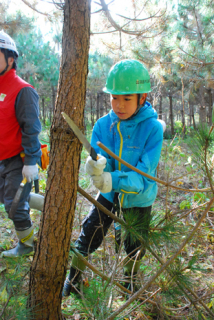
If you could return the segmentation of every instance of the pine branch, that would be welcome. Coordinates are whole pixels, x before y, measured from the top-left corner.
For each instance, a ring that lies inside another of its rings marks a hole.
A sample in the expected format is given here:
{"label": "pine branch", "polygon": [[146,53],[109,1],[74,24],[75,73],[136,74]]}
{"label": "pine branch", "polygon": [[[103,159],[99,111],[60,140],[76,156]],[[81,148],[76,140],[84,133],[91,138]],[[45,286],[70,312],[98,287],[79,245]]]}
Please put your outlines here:
{"label": "pine branch", "polygon": [[[206,214],[210,209],[211,208],[214,201],[213,197],[209,203],[208,203],[207,207],[201,217],[192,231],[186,238],[175,254],[167,261],[166,262],[154,252],[151,247],[146,244],[145,240],[141,237],[139,237],[139,239],[142,243],[148,250],[162,265],[161,269],[152,277],[150,279],[141,290],[138,291],[133,297],[134,297],[138,298],[143,291],[147,289],[152,282],[166,269],[171,275],[172,276],[174,276],[167,268],[175,259],[180,253],[188,242],[193,236],[201,224],[206,215]],[[126,223],[121,219],[116,216],[95,200],[82,189],[78,186],[78,192],[79,192],[97,207],[102,211],[105,213],[114,220],[118,222],[125,227],[126,227]],[[177,284],[191,302],[192,303],[194,304],[193,301],[180,285],[178,281]],[[210,309],[202,302],[204,301],[199,301],[208,312],[214,316],[214,315]],[[121,310],[118,314],[124,310],[130,303],[136,299],[134,298],[134,299],[130,301],[131,298],[126,302],[129,302],[127,306]],[[186,285],[186,290],[187,290],[192,293],[193,291],[189,288]],[[194,293],[194,297],[199,299],[197,295]],[[115,318],[111,318],[111,317],[106,320],[112,320]],[[88,264],[87,259],[85,262],[86,266]]]}
{"label": "pine branch", "polygon": [[[209,203],[206,209],[197,223],[190,233],[183,242],[175,254],[172,255],[170,259],[168,259],[164,264],[162,259],[160,259],[162,266],[156,273],[154,276],[150,277],[150,278],[143,287],[139,290],[123,305],[117,310],[111,314],[112,315],[106,319],[108,320],[112,320],[126,308],[144,292],[160,275],[161,273],[167,269],[167,268],[175,259],[180,253],[193,236],[199,227],[206,216],[207,212],[209,211],[211,207],[214,202],[214,196]],[[201,301],[200,302],[209,313],[213,316],[214,316],[213,312]],[[188,290],[190,291],[189,287]]]}

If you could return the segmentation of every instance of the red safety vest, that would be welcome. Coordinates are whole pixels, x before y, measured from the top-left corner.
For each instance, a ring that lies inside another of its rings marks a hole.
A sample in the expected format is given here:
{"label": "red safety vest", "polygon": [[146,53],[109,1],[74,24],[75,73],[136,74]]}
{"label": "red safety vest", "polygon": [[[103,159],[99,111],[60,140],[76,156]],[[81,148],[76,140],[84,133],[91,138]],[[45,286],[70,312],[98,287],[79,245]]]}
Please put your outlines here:
{"label": "red safety vest", "polygon": [[22,140],[22,136],[21,129],[16,117],[15,106],[16,97],[22,88],[27,87],[33,87],[16,75],[16,70],[12,69],[2,76],[0,76],[0,160],[7,159],[16,155],[23,151],[23,148],[21,144]]}

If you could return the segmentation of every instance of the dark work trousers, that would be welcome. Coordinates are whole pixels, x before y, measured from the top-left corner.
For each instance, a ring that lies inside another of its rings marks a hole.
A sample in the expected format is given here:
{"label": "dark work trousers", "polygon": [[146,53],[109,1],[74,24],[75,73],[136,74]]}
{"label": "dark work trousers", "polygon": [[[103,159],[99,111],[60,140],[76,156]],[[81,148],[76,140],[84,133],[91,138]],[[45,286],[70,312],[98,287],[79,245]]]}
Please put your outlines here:
{"label": "dark work trousers", "polygon": [[[83,220],[82,224],[82,228],[79,236],[75,243],[75,246],[79,252],[86,256],[90,253],[94,252],[101,244],[112,222],[112,219],[93,205],[92,206],[89,213]],[[145,240],[148,238],[148,234],[150,221],[151,217],[151,210],[152,206],[149,207],[122,209],[123,213],[124,220],[128,220],[128,213],[131,209],[134,213],[137,218],[136,222],[137,221],[142,223],[142,227],[137,230]],[[129,232],[124,241],[124,248],[128,256],[133,258],[136,254],[137,248],[139,248],[142,244],[140,240],[134,237],[130,237]],[[100,194],[96,200],[110,211],[113,209],[113,204],[106,199]],[[139,261],[145,253],[145,248],[138,257]]]}
{"label": "dark work trousers", "polygon": [[[0,202],[4,204],[6,212],[9,213],[14,197],[20,184],[23,179],[22,174],[23,163],[20,155],[18,155],[8,159],[0,161]],[[14,216],[13,220],[15,227],[15,229],[19,231],[24,230],[31,227],[32,224],[29,213],[30,210],[28,200],[31,189],[32,183],[26,183],[20,200],[18,208]]]}

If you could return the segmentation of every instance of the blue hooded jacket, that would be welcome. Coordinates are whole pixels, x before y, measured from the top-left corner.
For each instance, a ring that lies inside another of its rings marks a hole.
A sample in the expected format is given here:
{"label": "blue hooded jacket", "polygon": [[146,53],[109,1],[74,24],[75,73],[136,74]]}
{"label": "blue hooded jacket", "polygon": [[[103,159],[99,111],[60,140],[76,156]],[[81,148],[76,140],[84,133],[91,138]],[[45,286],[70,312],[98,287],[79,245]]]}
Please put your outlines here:
{"label": "blue hooded jacket", "polygon": [[114,195],[115,191],[120,194],[120,203],[123,208],[140,207],[146,207],[152,205],[157,195],[157,186],[156,182],[141,175],[135,172],[111,157],[104,151],[97,146],[97,141],[101,142],[119,157],[140,170],[154,177],[156,176],[156,170],[160,156],[163,138],[163,129],[161,124],[157,119],[157,113],[152,107],[150,103],[146,102],[144,106],[140,109],[136,115],[126,120],[120,120],[112,109],[106,116],[99,119],[94,126],[92,135],[91,144],[96,151],[107,158],[107,164],[104,171],[112,174],[112,191],[108,193],[101,193],[106,199],[113,203]]}

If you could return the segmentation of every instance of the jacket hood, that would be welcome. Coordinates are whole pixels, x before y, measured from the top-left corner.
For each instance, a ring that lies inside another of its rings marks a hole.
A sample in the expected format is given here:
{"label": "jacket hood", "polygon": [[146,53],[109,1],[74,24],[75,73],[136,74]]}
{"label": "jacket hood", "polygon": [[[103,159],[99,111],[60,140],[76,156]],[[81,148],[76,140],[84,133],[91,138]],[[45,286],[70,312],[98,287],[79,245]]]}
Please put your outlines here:
{"label": "jacket hood", "polygon": [[[158,118],[157,113],[153,108],[151,104],[150,103],[146,101],[145,105],[141,108],[139,110],[136,115],[126,120],[122,120],[123,122],[127,122],[130,124],[136,124],[140,122],[144,121],[149,118],[153,118],[157,119]],[[113,110],[112,109],[109,113],[109,115],[111,119],[112,124],[115,123],[115,124],[120,121],[119,117],[115,114]]]}

